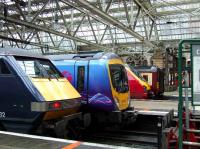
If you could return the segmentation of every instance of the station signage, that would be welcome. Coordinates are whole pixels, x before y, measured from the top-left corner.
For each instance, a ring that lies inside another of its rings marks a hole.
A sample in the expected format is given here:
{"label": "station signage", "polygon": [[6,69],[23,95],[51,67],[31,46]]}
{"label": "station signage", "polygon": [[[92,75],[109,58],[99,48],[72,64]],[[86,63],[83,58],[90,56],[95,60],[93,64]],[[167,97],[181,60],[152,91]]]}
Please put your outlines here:
{"label": "station signage", "polygon": [[196,104],[200,104],[200,45],[192,45],[192,51],[193,67],[193,103]]}

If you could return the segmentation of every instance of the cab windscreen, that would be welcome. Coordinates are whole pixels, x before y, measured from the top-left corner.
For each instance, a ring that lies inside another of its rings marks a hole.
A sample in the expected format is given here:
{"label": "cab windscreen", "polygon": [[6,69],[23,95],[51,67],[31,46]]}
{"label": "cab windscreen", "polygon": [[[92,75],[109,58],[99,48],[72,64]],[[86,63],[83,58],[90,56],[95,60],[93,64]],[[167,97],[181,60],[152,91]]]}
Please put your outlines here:
{"label": "cab windscreen", "polygon": [[113,64],[109,65],[111,79],[113,87],[116,91],[121,93],[125,93],[129,91],[128,83],[128,79],[127,76],[126,71],[123,65],[117,64]]}
{"label": "cab windscreen", "polygon": [[29,76],[33,78],[59,78],[63,77],[61,73],[57,70],[51,62],[45,59],[30,58],[16,57],[15,57],[18,63],[25,73]]}

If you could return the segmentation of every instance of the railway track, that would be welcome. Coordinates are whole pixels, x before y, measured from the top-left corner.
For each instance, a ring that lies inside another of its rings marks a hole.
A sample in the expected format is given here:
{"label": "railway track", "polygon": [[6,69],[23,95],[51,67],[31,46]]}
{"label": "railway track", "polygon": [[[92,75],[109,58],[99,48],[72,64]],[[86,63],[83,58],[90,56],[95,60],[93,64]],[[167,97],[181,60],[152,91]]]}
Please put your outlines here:
{"label": "railway track", "polygon": [[[145,112],[140,111],[138,114],[137,120],[133,123],[128,125],[117,127],[117,125],[109,125],[107,126],[95,124],[83,133],[83,141],[87,141],[92,142],[110,144],[117,144],[126,146],[134,148],[135,147],[152,149],[157,148],[161,148],[162,144],[162,138],[163,130],[169,126],[171,125],[173,116],[173,110],[169,111],[143,111]],[[135,146],[138,145],[137,147]]]}
{"label": "railway track", "polygon": [[88,139],[89,140],[94,140],[98,142],[101,141],[105,142],[105,140],[113,144],[121,143],[125,144],[129,146],[134,145],[142,145],[147,146],[153,148],[157,148],[158,141],[157,137],[157,133],[147,132],[139,131],[121,130],[100,130],[102,131],[89,132],[88,131],[84,137]]}

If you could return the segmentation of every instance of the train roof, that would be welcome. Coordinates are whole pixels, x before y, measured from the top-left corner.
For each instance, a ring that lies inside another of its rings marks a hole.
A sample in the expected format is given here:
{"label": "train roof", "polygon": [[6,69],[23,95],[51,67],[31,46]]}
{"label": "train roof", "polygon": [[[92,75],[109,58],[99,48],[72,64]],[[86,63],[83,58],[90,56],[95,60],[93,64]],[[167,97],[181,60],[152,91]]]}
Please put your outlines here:
{"label": "train roof", "polygon": [[159,70],[159,68],[155,66],[133,66],[135,67],[130,67],[137,71],[142,72],[155,72]]}
{"label": "train roof", "polygon": [[7,47],[9,48],[0,48],[0,55],[3,56],[7,55],[18,56],[29,57],[36,58],[47,59],[47,58],[41,55],[42,54],[34,53],[34,52],[23,49],[17,48],[13,48],[9,47],[11,48]]}
{"label": "train roof", "polygon": [[82,59],[86,60],[90,60],[105,59],[109,59],[120,58],[117,54],[113,53],[110,53],[101,52],[97,53],[91,53],[83,54],[85,53],[81,54],[74,54],[58,55],[50,55],[44,56],[50,59],[55,61],[64,60],[82,60]]}

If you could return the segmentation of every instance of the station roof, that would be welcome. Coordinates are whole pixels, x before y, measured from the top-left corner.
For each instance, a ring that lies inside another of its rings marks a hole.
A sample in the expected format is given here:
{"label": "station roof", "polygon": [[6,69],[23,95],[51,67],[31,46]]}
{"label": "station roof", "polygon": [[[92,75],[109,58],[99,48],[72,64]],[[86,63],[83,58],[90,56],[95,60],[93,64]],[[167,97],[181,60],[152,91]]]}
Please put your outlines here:
{"label": "station roof", "polygon": [[[11,45],[15,42],[23,41],[22,45],[28,44],[27,48],[31,50],[40,51],[45,48],[51,52],[64,51],[70,52],[78,50],[80,46],[86,50],[95,46],[99,48],[106,47],[110,52],[112,47],[116,49],[121,49],[125,48],[124,52],[136,52],[147,51],[151,48],[145,43],[150,43],[154,45],[161,43],[171,44],[172,43],[178,43],[180,39],[199,38],[200,30],[200,0],[30,0],[2,0],[0,3],[0,25],[2,33],[0,36],[1,39],[12,39],[14,42],[2,42],[6,45]],[[11,18],[10,21],[5,21],[5,17],[3,13],[7,18]],[[13,44],[17,47],[21,47],[21,44]],[[8,10],[6,14],[4,14],[4,10]],[[90,5],[84,5],[83,3],[86,3]],[[96,9],[88,9],[89,7]],[[38,46],[41,48],[36,48]]]}

